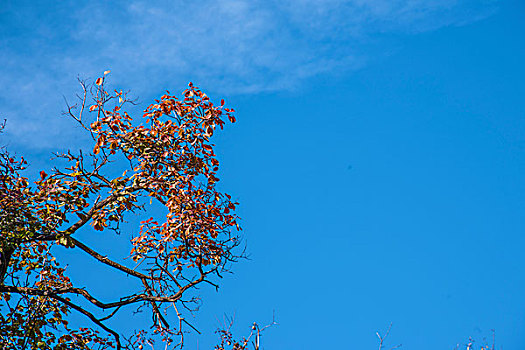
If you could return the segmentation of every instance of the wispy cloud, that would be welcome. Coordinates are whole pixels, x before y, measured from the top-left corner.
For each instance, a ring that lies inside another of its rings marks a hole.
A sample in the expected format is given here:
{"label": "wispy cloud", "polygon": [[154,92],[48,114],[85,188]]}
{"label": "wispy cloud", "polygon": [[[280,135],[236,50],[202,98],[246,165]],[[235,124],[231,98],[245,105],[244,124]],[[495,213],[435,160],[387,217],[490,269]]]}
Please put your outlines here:
{"label": "wispy cloud", "polygon": [[[377,33],[390,33],[403,35],[432,30],[445,26],[462,24],[482,18],[494,10],[495,1],[449,0],[232,0],[194,2],[187,0],[151,1],[138,0],[134,1],[92,1],[80,6],[78,2],[62,3],[55,8],[39,7],[33,1],[24,6],[17,1],[1,9],[0,65],[4,68],[0,83],[10,88],[0,91],[0,112],[10,118],[10,132],[17,137],[46,127],[53,130],[45,137],[39,137],[40,147],[53,143],[62,132],[61,123],[48,115],[58,113],[63,105],[62,95],[75,91],[74,76],[94,77],[107,67],[113,69],[113,79],[144,96],[151,89],[162,89],[180,85],[191,79],[209,89],[226,93],[255,93],[296,88],[318,74],[336,74],[358,68],[367,63],[371,42],[375,44],[374,55],[387,43],[374,40]],[[28,99],[32,107],[28,111]]]}

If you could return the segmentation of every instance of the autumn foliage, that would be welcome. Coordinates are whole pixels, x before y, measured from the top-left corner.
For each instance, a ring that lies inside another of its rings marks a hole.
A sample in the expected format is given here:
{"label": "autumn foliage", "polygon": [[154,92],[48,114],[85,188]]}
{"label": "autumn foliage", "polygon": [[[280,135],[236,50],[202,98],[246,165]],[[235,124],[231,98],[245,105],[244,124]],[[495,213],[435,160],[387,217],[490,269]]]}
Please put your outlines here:
{"label": "autumn foliage", "polygon": [[[193,327],[185,317],[196,301],[195,296],[185,297],[199,284],[208,284],[217,287],[216,280],[240,255],[236,248],[240,243],[238,218],[235,211],[237,204],[231,196],[217,189],[219,164],[211,140],[214,133],[222,129],[226,122],[235,122],[234,110],[225,107],[223,101],[216,105],[200,90],[190,83],[180,98],[168,92],[146,108],[141,117],[133,117],[123,109],[136,103],[121,91],[106,92],[106,72],[92,86],[81,81],[82,92],[76,105],[68,105],[65,114],[77,122],[92,139],[93,147],[88,151],[69,151],[56,155],[56,167],[40,171],[38,179],[30,180],[23,175],[27,163],[23,158],[10,155],[6,148],[2,149],[0,158],[0,348],[55,349],[74,349],[141,348],[156,341],[174,348],[183,344],[185,332]],[[109,301],[96,299],[97,290],[88,289],[68,276],[64,265],[75,262],[58,259],[66,254],[56,254],[65,249],[81,250],[107,269],[114,269],[136,281],[134,289]],[[77,237],[80,231],[90,232],[99,231],[108,235],[114,235],[131,247],[128,261],[112,257],[111,246],[103,251],[95,251]],[[115,329],[107,324],[125,308],[148,309],[151,315],[151,327],[132,330]],[[125,219],[139,215],[142,219],[140,225],[131,230]],[[69,320],[73,313],[78,313],[86,323],[80,327]]]}

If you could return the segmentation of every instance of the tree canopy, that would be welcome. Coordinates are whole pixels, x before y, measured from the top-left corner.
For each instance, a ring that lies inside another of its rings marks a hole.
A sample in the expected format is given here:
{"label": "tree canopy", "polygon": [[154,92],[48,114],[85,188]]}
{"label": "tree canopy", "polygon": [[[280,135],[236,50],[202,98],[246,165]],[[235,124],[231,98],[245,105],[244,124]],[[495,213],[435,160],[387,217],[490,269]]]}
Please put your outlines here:
{"label": "tree canopy", "polygon": [[[50,349],[71,349],[142,348],[147,344],[162,341],[171,348],[182,347],[185,332],[193,327],[184,317],[198,302],[190,291],[202,283],[217,287],[217,279],[242,255],[239,219],[236,213],[237,202],[217,188],[219,164],[211,138],[227,121],[235,123],[234,110],[226,107],[223,99],[216,105],[200,90],[190,83],[180,98],[167,92],[146,108],[140,117],[129,115],[124,109],[137,103],[121,90],[108,91],[106,84],[107,71],[92,84],[80,81],[82,91],[76,104],[67,106],[65,114],[77,123],[92,140],[92,148],[88,151],[69,151],[55,154],[54,168],[39,171],[39,178],[31,180],[23,175],[28,163],[23,157],[14,156],[4,146],[0,153],[0,330],[0,344],[5,348]],[[66,271],[67,255],[57,253],[64,249],[74,249],[86,254],[106,268],[114,270],[137,281],[126,294],[115,295],[113,300],[99,300],[97,287],[85,288],[83,281],[71,278]],[[118,240],[129,247],[129,261],[113,256],[111,245],[100,252],[90,247],[77,236],[81,232],[100,231],[108,235],[118,234]],[[134,330],[118,329],[110,325],[112,319],[126,308],[148,310],[151,315],[151,326]],[[228,329],[223,330],[221,343],[216,348],[245,348],[249,338],[234,342]],[[140,224],[131,231],[126,218],[140,216]],[[80,326],[69,320],[74,313],[80,314],[85,322]],[[252,331],[259,332],[255,324]]]}

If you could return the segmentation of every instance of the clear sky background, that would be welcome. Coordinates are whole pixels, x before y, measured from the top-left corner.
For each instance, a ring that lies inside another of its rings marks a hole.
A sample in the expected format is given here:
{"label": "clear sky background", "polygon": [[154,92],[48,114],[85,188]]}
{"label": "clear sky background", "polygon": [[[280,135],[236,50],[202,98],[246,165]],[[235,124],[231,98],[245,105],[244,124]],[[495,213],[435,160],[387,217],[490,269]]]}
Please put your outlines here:
{"label": "clear sky background", "polygon": [[[239,331],[246,331],[253,320],[270,323],[274,309],[278,325],[267,332],[263,340],[264,349],[376,349],[376,332],[394,324],[388,343],[408,349],[443,350],[467,341],[470,335],[479,341],[495,328],[497,349],[525,349],[525,67],[525,5],[522,1],[456,0],[361,0],[89,1],[1,1],[0,6],[0,117],[8,119],[8,127],[0,142],[30,160],[33,172],[46,167],[51,150],[86,147],[87,140],[73,123],[60,115],[64,107],[63,97],[72,98],[77,90],[76,76],[93,79],[109,68],[112,85],[131,90],[146,106],[166,89],[182,91],[190,80],[217,99],[224,97],[237,111],[238,121],[217,138],[222,168],[222,188],[238,198],[250,258],[234,267],[235,274],[224,278],[220,291],[201,289],[204,303],[194,323],[206,334],[198,341],[191,338],[188,349],[209,349],[215,338],[212,332],[225,314],[234,315]],[[72,277],[87,273],[88,283],[103,283],[98,266],[67,251]],[[81,238],[104,251],[113,238],[87,232]],[[118,320],[121,327],[135,327],[140,316]],[[120,286],[105,282],[107,299]]]}

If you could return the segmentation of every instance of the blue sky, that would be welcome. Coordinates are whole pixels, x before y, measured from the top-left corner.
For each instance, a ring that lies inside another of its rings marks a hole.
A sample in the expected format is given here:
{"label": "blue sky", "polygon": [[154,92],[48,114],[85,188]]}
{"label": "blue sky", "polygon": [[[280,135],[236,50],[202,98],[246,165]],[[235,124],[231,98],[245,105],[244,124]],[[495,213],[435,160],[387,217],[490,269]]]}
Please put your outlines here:
{"label": "blue sky", "polygon": [[[403,343],[403,349],[451,349],[471,336],[479,340],[495,329],[497,345],[503,349],[522,349],[525,345],[525,236],[525,109],[523,105],[525,69],[525,5],[519,1],[405,0],[185,1],[56,2],[53,7],[42,1],[5,1],[0,6],[0,117],[8,119],[7,132],[2,139],[12,150],[28,156],[35,168],[48,166],[49,153],[57,148],[85,148],[87,139],[80,136],[78,128],[59,114],[64,107],[63,96],[72,97],[76,91],[76,77],[95,78],[109,68],[112,85],[130,89],[146,105],[165,90],[181,91],[190,80],[218,99],[224,97],[238,112],[238,122],[217,138],[222,164],[221,184],[241,202],[240,212],[251,259],[237,264],[234,275],[225,278],[220,292],[202,289],[204,303],[195,323],[206,333],[197,346],[203,350],[215,339],[212,331],[224,314],[233,315],[240,330],[254,321],[270,321],[274,310],[279,325],[269,330],[264,339],[265,349],[369,349],[377,346],[376,331],[385,329],[393,322],[390,344]],[[110,237],[85,235],[85,239],[102,246]],[[72,274],[80,274],[78,266],[83,259],[74,256],[70,264]],[[197,349],[194,338],[188,348]]]}

